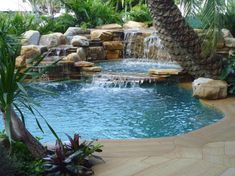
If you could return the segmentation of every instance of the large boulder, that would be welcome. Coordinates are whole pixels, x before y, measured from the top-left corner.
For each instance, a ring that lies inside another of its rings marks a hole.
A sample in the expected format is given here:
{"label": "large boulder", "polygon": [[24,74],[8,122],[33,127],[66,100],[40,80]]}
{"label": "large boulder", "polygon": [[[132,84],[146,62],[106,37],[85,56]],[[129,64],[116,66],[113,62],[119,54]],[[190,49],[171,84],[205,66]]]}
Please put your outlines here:
{"label": "large boulder", "polygon": [[233,38],[233,36],[229,30],[227,29],[223,29],[221,30],[223,38],[228,38],[226,37],[230,38]]}
{"label": "large boulder", "polygon": [[95,47],[89,47],[87,50],[87,60],[104,60],[105,56],[105,54],[103,46],[99,46]]}
{"label": "large boulder", "polygon": [[123,50],[124,46],[122,42],[120,41],[106,41],[108,42],[103,42],[104,49],[109,50]]}
{"label": "large boulder", "polygon": [[80,61],[81,60],[78,54],[76,53],[72,53],[68,55],[64,58],[63,59],[64,61],[75,62]]}
{"label": "large boulder", "polygon": [[147,24],[140,22],[133,21],[129,21],[127,22],[122,26],[126,29],[134,29],[147,28],[148,27]]}
{"label": "large boulder", "polygon": [[194,79],[193,86],[193,96],[198,98],[207,99],[219,99],[226,98],[227,96],[227,91],[228,85],[225,81],[219,80],[215,80],[207,78],[199,78],[195,80]]}
{"label": "large boulder", "polygon": [[111,60],[120,59],[121,55],[121,51],[119,50],[107,50],[106,53],[106,58],[107,60]]}
{"label": "large boulder", "polygon": [[15,62],[16,67],[20,67],[25,66],[25,61],[24,57],[20,56],[19,55],[16,59],[16,64]]}
{"label": "large boulder", "polygon": [[226,39],[225,37],[225,46],[235,48],[235,38],[231,38],[227,37]]}
{"label": "large boulder", "polygon": [[89,72],[101,72],[102,70],[102,68],[98,66],[95,66],[91,67],[82,67],[82,71]]}
{"label": "large boulder", "polygon": [[89,41],[85,36],[81,36],[77,35],[78,36],[74,36],[71,41],[71,45],[75,47],[85,47],[89,46]]}
{"label": "large boulder", "polygon": [[90,31],[89,30],[85,30],[79,27],[69,27],[65,33],[64,34],[67,38],[69,36],[73,36],[77,35],[90,33]]}
{"label": "large boulder", "polygon": [[85,61],[87,58],[87,56],[86,49],[81,47],[77,49],[77,53],[80,59],[81,60]]}
{"label": "large boulder", "polygon": [[34,45],[29,45],[25,46],[22,46],[21,49],[21,55],[24,59],[28,59],[33,58],[41,54],[40,48]]}
{"label": "large boulder", "polygon": [[161,75],[177,75],[182,71],[178,69],[149,69],[148,73],[149,73],[150,76]]}
{"label": "large boulder", "polygon": [[40,37],[40,33],[38,31],[30,30],[28,31],[27,31],[23,34],[22,45],[38,45],[39,43]]}
{"label": "large boulder", "polygon": [[91,33],[91,38],[92,40],[96,40],[98,39],[102,41],[111,41],[113,37],[112,34],[112,32],[105,30],[93,30]]}
{"label": "large boulder", "polygon": [[49,48],[58,46],[59,45],[66,44],[66,40],[64,35],[61,33],[50,33],[52,34],[42,35],[39,43],[41,45],[43,45],[49,47]]}
{"label": "large boulder", "polygon": [[114,29],[122,29],[122,26],[118,24],[114,23],[115,24],[108,24],[96,27],[99,29],[107,29],[105,30]]}
{"label": "large boulder", "polygon": [[76,67],[94,67],[95,64],[91,62],[83,61],[77,61],[79,62],[75,62],[74,65]]}

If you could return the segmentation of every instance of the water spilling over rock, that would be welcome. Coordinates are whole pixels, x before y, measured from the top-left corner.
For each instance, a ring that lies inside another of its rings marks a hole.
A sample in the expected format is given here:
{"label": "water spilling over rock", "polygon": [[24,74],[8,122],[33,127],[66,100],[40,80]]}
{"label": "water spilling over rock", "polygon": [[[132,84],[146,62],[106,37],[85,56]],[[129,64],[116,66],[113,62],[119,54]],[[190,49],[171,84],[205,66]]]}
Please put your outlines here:
{"label": "water spilling over rock", "polygon": [[166,63],[167,62],[172,62],[172,59],[169,54],[161,43],[161,41],[154,30],[141,30],[137,29],[133,30],[125,30],[124,33],[124,41],[125,45],[124,56],[126,58],[139,58],[150,59]]}

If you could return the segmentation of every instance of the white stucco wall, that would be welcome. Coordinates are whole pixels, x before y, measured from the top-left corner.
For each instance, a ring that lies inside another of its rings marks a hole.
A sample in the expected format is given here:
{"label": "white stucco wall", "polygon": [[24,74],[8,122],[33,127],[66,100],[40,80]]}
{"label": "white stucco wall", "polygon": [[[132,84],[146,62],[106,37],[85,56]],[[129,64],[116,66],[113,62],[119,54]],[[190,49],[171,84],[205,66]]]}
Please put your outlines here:
{"label": "white stucco wall", "polygon": [[24,0],[24,3],[23,0],[0,0],[0,11],[32,11],[32,8],[30,4],[27,0]]}

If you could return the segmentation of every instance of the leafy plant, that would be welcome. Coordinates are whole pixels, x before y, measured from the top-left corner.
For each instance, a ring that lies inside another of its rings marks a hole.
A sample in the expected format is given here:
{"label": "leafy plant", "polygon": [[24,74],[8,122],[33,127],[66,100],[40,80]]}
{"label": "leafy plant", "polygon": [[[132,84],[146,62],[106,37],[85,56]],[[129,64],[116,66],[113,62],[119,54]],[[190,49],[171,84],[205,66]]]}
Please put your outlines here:
{"label": "leafy plant", "polygon": [[[0,22],[0,80],[0,109],[3,114],[3,119],[5,122],[5,130],[10,142],[15,141],[21,141],[26,144],[31,153],[36,157],[40,157],[45,154],[45,149],[37,139],[32,136],[30,132],[26,129],[25,124],[25,119],[20,107],[24,106],[31,112],[35,115],[33,107],[34,103],[30,98],[27,90],[26,79],[27,82],[34,81],[44,74],[51,65],[45,66],[44,69],[39,72],[35,72],[35,67],[37,67],[44,58],[43,56],[39,56],[34,58],[28,59],[27,61],[31,66],[26,68],[22,67],[16,68],[16,58],[20,53],[21,48],[19,35],[13,29],[14,24],[9,23],[8,19],[2,19]],[[37,118],[35,117],[35,119],[40,129],[42,130]],[[18,111],[21,118],[15,113]],[[48,126],[50,125],[46,122]]]}
{"label": "leafy plant", "polygon": [[74,26],[76,25],[77,21],[74,17],[68,14],[65,14],[57,18],[48,17],[46,16],[42,16],[40,20],[41,20],[40,27],[39,25],[38,31],[42,34],[47,34],[53,32],[60,32],[64,33],[69,27]]}
{"label": "leafy plant", "polygon": [[41,159],[36,159],[29,151],[27,147],[24,143],[17,141],[15,141],[12,146],[12,150],[10,155],[13,160],[17,163],[17,170],[21,172],[23,174],[21,175],[30,176],[41,176],[43,172],[43,166],[42,168],[43,163]]}
{"label": "leafy plant", "polygon": [[65,5],[67,9],[75,13],[75,15],[79,25],[83,24],[83,27],[85,23],[87,27],[93,27],[105,24],[112,23],[117,23],[121,21],[119,14],[114,11],[113,7],[108,5],[101,0],[61,0],[61,2]]}
{"label": "leafy plant", "polygon": [[147,22],[150,26],[152,23],[152,18],[148,8],[146,4],[139,4],[141,5],[137,5],[133,7],[130,11],[125,14],[127,17],[126,21],[129,20],[131,20],[141,22]]}
{"label": "leafy plant", "polygon": [[235,94],[235,53],[231,54],[229,58],[225,61],[221,76],[221,79],[226,80],[229,85],[228,90],[229,88],[229,93],[231,94]]}
{"label": "leafy plant", "polygon": [[10,27],[9,32],[18,36],[19,36],[23,33],[28,30],[33,30],[37,29],[37,21],[35,16],[30,14],[23,13],[17,12],[18,13],[11,12],[9,13],[0,13],[0,20],[2,21],[6,21],[7,23]]}
{"label": "leafy plant", "polygon": [[18,169],[17,170],[18,166],[16,162],[15,164],[15,161],[10,158],[7,150],[0,144],[0,171],[1,175],[11,176],[15,176],[15,175],[19,174]]}
{"label": "leafy plant", "polygon": [[83,176],[92,175],[93,173],[92,169],[91,168],[92,164],[90,162],[91,157],[97,158],[98,159],[102,159],[99,157],[92,154],[95,152],[99,152],[103,151],[101,149],[102,145],[98,144],[97,145],[93,145],[93,141],[88,143],[84,141],[85,142],[80,143],[80,136],[76,133],[73,138],[68,135],[67,135],[69,139],[69,144],[62,144],[62,142],[57,140],[55,148],[55,150],[53,154],[49,155],[45,158],[44,159],[45,163],[44,164],[45,174],[49,176],[52,175],[72,175],[70,176],[76,175]]}

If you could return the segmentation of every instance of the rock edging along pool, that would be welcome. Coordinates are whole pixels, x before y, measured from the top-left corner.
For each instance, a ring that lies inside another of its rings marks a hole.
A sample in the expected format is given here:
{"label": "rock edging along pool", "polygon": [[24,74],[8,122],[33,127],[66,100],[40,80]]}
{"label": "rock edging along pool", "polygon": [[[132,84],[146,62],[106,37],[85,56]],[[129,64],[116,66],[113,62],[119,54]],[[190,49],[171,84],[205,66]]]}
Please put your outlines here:
{"label": "rock edging along pool", "polygon": [[[48,94],[30,91],[34,101],[38,102],[42,105],[36,109],[44,116],[58,134],[64,139],[66,139],[65,133],[71,134],[78,133],[85,139],[117,139],[124,138],[128,139],[135,138],[152,138],[179,135],[195,130],[216,122],[224,117],[222,113],[214,109],[204,106],[196,99],[191,96],[191,91],[178,86],[177,84],[168,82],[150,85],[135,85],[123,87],[111,86],[105,86],[87,81],[63,81],[65,82],[43,83],[37,83],[30,85],[38,87],[45,88],[56,93],[55,95]],[[43,142],[55,141],[55,139],[46,126],[42,125],[46,134],[41,133],[37,126],[33,115],[25,110],[26,118],[26,125],[31,132],[37,136],[43,137]]]}

